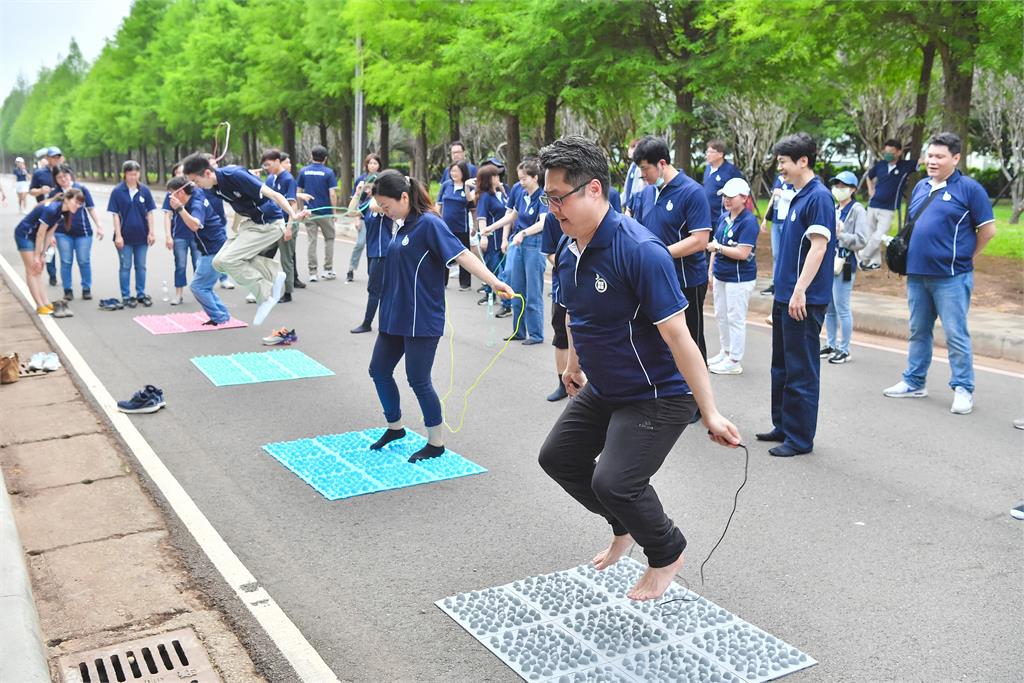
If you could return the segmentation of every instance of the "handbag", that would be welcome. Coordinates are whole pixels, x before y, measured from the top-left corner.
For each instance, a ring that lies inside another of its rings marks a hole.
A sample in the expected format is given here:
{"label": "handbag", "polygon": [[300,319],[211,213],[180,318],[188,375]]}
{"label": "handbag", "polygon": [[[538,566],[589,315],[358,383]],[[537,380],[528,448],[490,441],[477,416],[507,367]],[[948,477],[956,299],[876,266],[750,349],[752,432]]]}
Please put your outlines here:
{"label": "handbag", "polygon": [[17,353],[0,356],[0,384],[10,384],[19,381],[19,358]]}
{"label": "handbag", "polygon": [[909,246],[915,222],[939,193],[938,188],[930,194],[916,214],[911,217],[908,211],[906,220],[902,228],[886,247],[885,256],[886,263],[889,270],[900,275],[906,275]]}

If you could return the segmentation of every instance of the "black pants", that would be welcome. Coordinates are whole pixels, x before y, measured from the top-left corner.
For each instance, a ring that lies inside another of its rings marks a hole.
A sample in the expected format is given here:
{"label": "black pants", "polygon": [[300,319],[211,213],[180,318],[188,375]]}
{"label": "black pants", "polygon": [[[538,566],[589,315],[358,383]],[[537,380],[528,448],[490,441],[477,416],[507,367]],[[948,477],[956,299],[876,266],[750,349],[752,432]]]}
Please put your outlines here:
{"label": "black pants", "polygon": [[383,289],[384,267],[384,258],[376,258],[370,257],[368,260],[368,283],[367,287],[368,297],[366,309],[363,322],[364,326],[370,326],[376,314]]}
{"label": "black pants", "polygon": [[682,291],[689,305],[684,313],[687,328],[700,351],[706,365],[707,362],[707,350],[704,335],[704,320],[703,311],[707,288],[707,283],[692,287],[683,287]]}
{"label": "black pants", "polygon": [[772,312],[771,409],[773,426],[785,435],[786,443],[801,451],[812,451],[816,429],[820,384],[820,333],[827,306],[806,304],[806,318],[800,322],[789,316],[788,303],[774,301]]}
{"label": "black pants", "polygon": [[598,397],[589,384],[568,405],[550,432],[540,452],[539,463],[546,473],[588,510],[605,518],[617,537],[629,533],[643,549],[651,567],[666,567],[680,556],[687,544],[683,534],[666,515],[650,479],[660,468],[668,453],[696,412],[696,403],[692,396],[679,396],[632,402],[613,402]]}

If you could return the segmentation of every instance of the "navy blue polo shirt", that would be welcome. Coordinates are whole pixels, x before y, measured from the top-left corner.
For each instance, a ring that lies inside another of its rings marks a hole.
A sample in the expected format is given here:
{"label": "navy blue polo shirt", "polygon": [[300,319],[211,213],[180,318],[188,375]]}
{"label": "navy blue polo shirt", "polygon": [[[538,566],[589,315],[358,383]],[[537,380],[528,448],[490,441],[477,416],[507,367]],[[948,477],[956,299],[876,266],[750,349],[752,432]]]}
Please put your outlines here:
{"label": "navy blue polo shirt", "polygon": [[[469,178],[464,178],[463,181],[467,180],[470,178],[475,178],[477,174],[477,167],[473,164],[467,161],[467,163],[469,174]],[[445,168],[442,174],[441,181],[442,184],[450,180],[450,166]]]}
{"label": "navy blue polo shirt", "polygon": [[226,225],[227,223],[227,217],[225,212],[223,199],[216,195],[215,193],[209,191],[207,192],[203,192],[210,207]]}
{"label": "navy blue polo shirt", "polygon": [[[681,171],[669,182],[659,189],[652,185],[646,186],[635,203],[634,218],[648,229],[666,245],[681,241],[694,232],[711,231],[712,221],[708,205],[701,186]],[[703,249],[680,259],[675,259],[679,286],[692,287],[707,284],[707,254]]]}
{"label": "navy blue polo shirt", "polygon": [[[171,192],[166,193],[162,203],[161,209],[169,214],[171,219],[171,226],[172,238],[176,240],[183,240],[194,241],[195,237],[195,233],[187,226],[177,213],[174,212],[170,205],[170,201]],[[193,188],[193,193],[198,189],[199,188]],[[187,204],[191,205],[191,198]]]}
{"label": "navy blue polo shirt", "polygon": [[[51,168],[49,166],[37,169],[33,171],[30,184],[30,190],[48,186],[52,188],[56,187],[56,185]],[[45,198],[41,195],[36,196],[37,202],[42,202]]]}
{"label": "navy blue polo shirt", "polygon": [[[545,215],[540,251],[545,254],[555,254],[561,240],[564,235],[559,220],[550,212]],[[551,292],[552,300],[556,302],[559,301],[559,291],[558,278],[552,276],[552,285]]]}
{"label": "navy blue polo shirt", "polygon": [[705,165],[703,180],[704,192],[711,212],[712,224],[716,225],[723,210],[722,198],[718,193],[729,179],[736,178],[744,178],[743,174],[735,165],[728,161],[724,161],[717,170],[713,170],[709,164]]}
{"label": "navy blue polo shirt", "polygon": [[[199,188],[195,187],[186,208],[189,214],[199,222],[202,227],[198,231],[193,232],[185,226],[186,230],[193,234],[198,250],[205,255],[215,255],[223,246],[226,241],[226,222],[215,209],[207,194]],[[180,220],[176,214],[175,219]]]}
{"label": "navy blue polo shirt", "polygon": [[380,304],[380,331],[391,335],[421,337],[439,337],[443,335],[445,323],[445,287],[448,265],[466,249],[452,233],[442,219],[433,212],[411,218],[398,230],[387,249],[384,270],[383,294]]}
{"label": "navy blue polo shirt", "polygon": [[[94,208],[95,204],[90,192],[86,187],[74,181],[71,187],[82,191],[84,196],[84,205],[72,216],[70,226],[63,225],[57,230],[72,237],[81,237],[90,236],[94,233],[86,209],[89,208]],[[49,193],[48,197],[52,197],[64,190],[56,188]]]}
{"label": "navy blue polo shirt", "polygon": [[[518,199],[514,207],[518,213],[510,234],[510,238],[519,232],[535,225],[549,210],[541,203],[540,198],[543,193],[543,188],[539,187],[531,196],[522,188]],[[527,241],[531,241],[540,236],[535,235],[523,238]],[[535,240],[539,244],[540,240]]]}
{"label": "navy blue polo shirt", "polygon": [[375,213],[368,207],[362,214],[366,232],[366,252],[368,258],[385,258],[387,249],[392,239],[393,221],[382,213]]}
{"label": "navy blue polo shirt", "polygon": [[436,200],[441,206],[441,217],[453,233],[464,233],[469,231],[470,215],[468,207],[465,185],[457,189],[451,180],[447,180],[442,183]]}
{"label": "navy blue polo shirt", "polygon": [[485,219],[485,226],[489,226],[501,219],[506,213],[506,200],[504,195],[497,193],[483,192],[478,195],[476,213],[478,221],[482,218]]}
{"label": "navy blue polo shirt", "polygon": [[126,183],[122,182],[112,190],[108,202],[107,211],[119,216],[121,223],[121,235],[126,245],[146,245],[149,232],[147,217],[150,211],[156,211],[156,206],[149,188],[141,183],[137,187],[137,191],[133,197]]}
{"label": "navy blue polo shirt", "polygon": [[296,182],[291,173],[286,170],[282,169],[281,173],[274,175],[269,175],[265,184],[281,194],[290,202],[295,202],[296,198]]}
{"label": "navy blue polo shirt", "polygon": [[875,180],[875,192],[869,203],[869,207],[896,211],[902,200],[903,190],[910,176],[917,168],[917,162],[910,160],[900,160],[895,162],[891,170],[887,161],[880,160],[868,171],[868,177]]}
{"label": "navy blue polo shirt", "polygon": [[747,259],[737,260],[720,253],[714,256],[713,275],[719,281],[734,283],[745,282],[756,280],[757,270],[755,256],[756,244],[759,232],[759,225],[756,218],[745,208],[733,221],[729,212],[722,212],[714,240],[723,246],[732,247],[748,245],[753,247]]}
{"label": "navy blue polo shirt", "polygon": [[515,210],[518,203],[524,191],[520,183],[516,182],[511,188],[507,197],[506,198],[506,208],[509,210]]}
{"label": "navy blue polo shirt", "polygon": [[331,206],[330,190],[337,186],[337,179],[333,170],[321,163],[315,162],[304,167],[299,173],[297,181],[297,187],[307,194],[312,195],[313,199],[308,201],[306,205],[314,214],[330,214],[332,210],[325,208]]}
{"label": "navy blue polo shirt", "polygon": [[[984,189],[979,183],[955,170],[951,176],[934,191],[941,192],[916,219],[907,256],[907,275],[940,276],[952,276],[973,270],[973,254],[976,246],[978,228],[994,219],[990,201]],[[908,209],[908,215],[915,216],[933,189],[930,179],[925,178],[915,186]]]}
{"label": "navy blue polo shirt", "polygon": [[559,280],[559,302],[568,312],[573,342],[581,366],[599,397],[614,401],[640,401],[686,394],[690,391],[656,325],[686,310],[687,302],[679,288],[675,268],[664,244],[633,219],[609,210],[581,255],[575,241],[566,236],[557,252],[554,275]]}
{"label": "navy blue polo shirt", "polygon": [[27,169],[23,169],[19,167],[15,166],[13,170],[13,174],[15,175],[16,182],[23,182],[29,179]]}
{"label": "navy blue polo shirt", "polygon": [[209,193],[220,197],[231,205],[236,213],[258,224],[272,223],[278,220],[283,220],[284,216],[280,208],[271,200],[261,194],[263,183],[245,168],[237,165],[230,165],[214,170],[217,182]]}
{"label": "navy blue polo shirt", "polygon": [[623,187],[622,196],[626,207],[630,207],[633,197],[643,188],[642,181],[639,177],[639,167],[632,161],[627,170]]}
{"label": "navy blue polo shirt", "polygon": [[49,204],[38,204],[15,226],[15,234],[18,239],[35,241],[38,234],[39,225],[43,223],[47,226],[47,230],[54,227],[62,218],[62,202],[57,201]]}
{"label": "navy blue polo shirt", "polygon": [[615,211],[621,213],[622,211],[622,206],[621,197],[618,190],[613,187],[609,187],[609,194],[608,199],[611,206]]}
{"label": "navy blue polo shirt", "polygon": [[836,244],[835,230],[836,226],[835,202],[830,191],[815,177],[793,196],[783,224],[779,251],[776,255],[774,279],[775,287],[775,301],[788,304],[802,269],[811,244],[809,234],[820,234],[827,238],[827,248],[819,268],[806,293],[806,303],[813,305],[827,305],[832,299],[833,267]]}

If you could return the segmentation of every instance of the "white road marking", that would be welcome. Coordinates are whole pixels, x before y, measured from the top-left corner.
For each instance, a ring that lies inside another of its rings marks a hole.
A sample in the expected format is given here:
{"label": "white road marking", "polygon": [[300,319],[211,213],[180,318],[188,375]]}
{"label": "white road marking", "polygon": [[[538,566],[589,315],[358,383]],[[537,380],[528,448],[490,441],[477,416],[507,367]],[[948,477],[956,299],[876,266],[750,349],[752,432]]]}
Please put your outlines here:
{"label": "white road marking", "polygon": [[[44,316],[42,323],[63,355],[66,364],[71,365],[179,518],[214,565],[303,681],[314,683],[338,682],[337,677],[272,597],[262,587],[224,540],[126,415],[117,410],[116,402],[54,319]],[[31,302],[31,295],[25,282],[1,254],[0,266],[15,289],[25,301]]]}

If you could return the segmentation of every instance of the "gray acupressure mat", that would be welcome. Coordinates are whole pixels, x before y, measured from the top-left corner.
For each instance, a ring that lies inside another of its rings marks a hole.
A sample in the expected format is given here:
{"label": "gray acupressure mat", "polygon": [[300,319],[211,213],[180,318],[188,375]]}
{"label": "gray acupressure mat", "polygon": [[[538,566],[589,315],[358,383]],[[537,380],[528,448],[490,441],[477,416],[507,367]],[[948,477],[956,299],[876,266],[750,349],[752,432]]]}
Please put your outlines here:
{"label": "gray acupressure mat", "polygon": [[[601,573],[587,564],[551,574],[527,578],[502,586],[467,592],[434,603],[527,681],[566,683],[624,683],[636,681],[672,681],[732,683],[769,681],[817,663],[804,653],[748,623],[710,601],[673,583],[661,600],[645,602],[630,601],[624,595],[645,569],[641,563],[628,557]],[[660,603],[677,598],[686,598],[686,602]]]}

